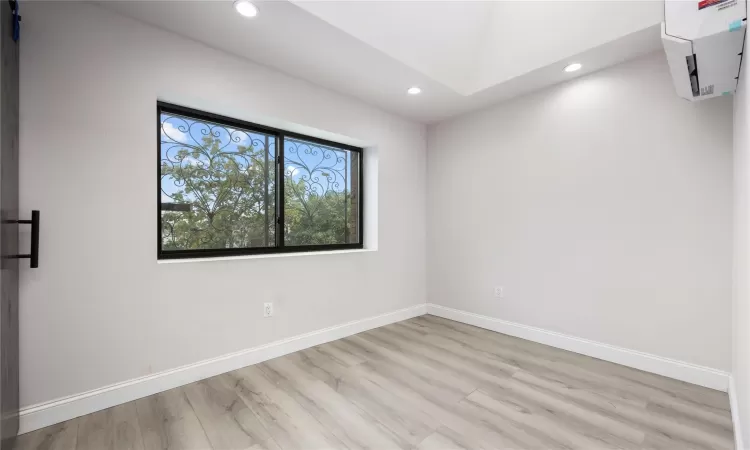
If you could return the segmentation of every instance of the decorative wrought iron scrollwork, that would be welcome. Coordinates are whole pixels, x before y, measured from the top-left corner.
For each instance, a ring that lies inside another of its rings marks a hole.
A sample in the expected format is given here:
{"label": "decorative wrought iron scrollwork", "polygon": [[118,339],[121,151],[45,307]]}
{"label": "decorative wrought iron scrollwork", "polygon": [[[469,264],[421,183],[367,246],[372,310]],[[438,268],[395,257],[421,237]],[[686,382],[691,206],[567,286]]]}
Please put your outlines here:
{"label": "decorative wrought iron scrollwork", "polygon": [[161,118],[161,203],[190,204],[189,210],[177,208],[162,208],[162,243],[165,248],[179,249],[252,247],[274,245],[275,185],[275,137],[163,112]]}
{"label": "decorative wrought iron scrollwork", "polygon": [[287,240],[296,245],[348,243],[352,234],[351,217],[352,187],[356,188],[356,183],[352,183],[352,174],[358,170],[357,155],[349,151],[298,139],[284,138],[284,161],[286,228],[285,232]]}

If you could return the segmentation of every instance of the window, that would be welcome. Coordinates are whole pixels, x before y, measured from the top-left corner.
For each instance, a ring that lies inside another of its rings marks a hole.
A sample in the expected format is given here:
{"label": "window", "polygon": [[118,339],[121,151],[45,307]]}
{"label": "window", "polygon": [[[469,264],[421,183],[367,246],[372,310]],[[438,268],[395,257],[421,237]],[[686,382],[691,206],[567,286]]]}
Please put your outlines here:
{"label": "window", "polygon": [[159,174],[158,181],[159,259],[165,259],[362,248],[362,149],[159,102],[157,106]]}

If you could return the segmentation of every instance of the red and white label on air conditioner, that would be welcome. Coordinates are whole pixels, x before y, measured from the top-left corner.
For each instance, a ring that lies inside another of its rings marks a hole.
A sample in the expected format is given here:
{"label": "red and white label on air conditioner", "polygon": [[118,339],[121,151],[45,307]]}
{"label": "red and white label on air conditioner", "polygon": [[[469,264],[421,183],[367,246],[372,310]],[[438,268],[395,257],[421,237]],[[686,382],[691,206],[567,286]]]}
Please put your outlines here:
{"label": "red and white label on air conditioner", "polygon": [[714,6],[725,3],[730,2],[736,3],[736,0],[700,0],[698,3],[698,10],[702,10],[709,7]]}

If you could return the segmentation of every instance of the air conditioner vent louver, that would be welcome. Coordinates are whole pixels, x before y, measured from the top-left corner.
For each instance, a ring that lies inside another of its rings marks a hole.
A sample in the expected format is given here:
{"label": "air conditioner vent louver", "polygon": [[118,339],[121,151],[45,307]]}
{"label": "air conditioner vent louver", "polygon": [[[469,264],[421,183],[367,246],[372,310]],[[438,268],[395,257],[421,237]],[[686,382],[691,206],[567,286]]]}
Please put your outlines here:
{"label": "air conditioner vent louver", "polygon": [[691,89],[694,98],[700,95],[700,86],[698,78],[696,62],[696,58],[694,54],[685,58],[686,60],[688,75],[690,79]]}

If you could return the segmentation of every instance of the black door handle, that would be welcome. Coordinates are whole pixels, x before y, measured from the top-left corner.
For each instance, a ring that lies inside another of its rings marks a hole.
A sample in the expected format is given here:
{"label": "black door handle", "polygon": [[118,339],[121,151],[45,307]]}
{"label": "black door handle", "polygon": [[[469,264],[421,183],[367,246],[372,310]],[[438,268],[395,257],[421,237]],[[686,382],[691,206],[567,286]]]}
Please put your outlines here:
{"label": "black door handle", "polygon": [[30,268],[38,268],[39,244],[40,210],[32,210],[32,215],[31,220],[9,220],[8,223],[29,224],[31,225],[31,246],[29,254],[9,255],[8,258],[15,259],[22,259],[26,258],[30,259]]}

